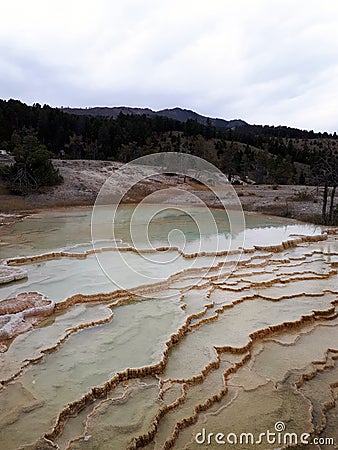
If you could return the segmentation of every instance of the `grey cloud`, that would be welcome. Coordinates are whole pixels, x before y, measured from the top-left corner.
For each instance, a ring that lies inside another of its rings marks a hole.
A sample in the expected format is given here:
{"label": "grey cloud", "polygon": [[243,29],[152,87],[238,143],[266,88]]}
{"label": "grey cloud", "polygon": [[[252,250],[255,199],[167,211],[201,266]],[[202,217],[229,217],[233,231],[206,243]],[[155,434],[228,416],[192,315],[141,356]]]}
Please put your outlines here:
{"label": "grey cloud", "polygon": [[[38,12],[39,2],[35,0],[30,6],[32,14],[28,35],[26,18],[18,16],[19,21],[15,33],[5,27],[0,30],[0,98],[17,97],[29,103],[37,102],[68,106],[116,105],[141,106],[157,109],[179,106],[196,110],[202,114],[227,118],[241,118],[250,122],[293,125],[309,128],[334,130],[338,107],[332,101],[337,93],[337,67],[338,39],[334,23],[338,16],[338,9],[331,0],[323,0],[323,4],[330,5],[330,10],[318,10],[317,3],[310,0],[306,2],[276,1],[273,8],[267,0],[253,3],[240,0],[235,4],[217,0],[212,0],[207,4],[197,1],[191,9],[186,2],[164,2],[127,0],[123,2],[98,1],[93,9],[90,2],[74,2],[68,18],[61,13],[67,2],[61,0],[60,10],[54,9],[60,22],[54,22],[45,5],[41,16],[34,20],[34,7]],[[83,9],[77,11],[76,4]]]}

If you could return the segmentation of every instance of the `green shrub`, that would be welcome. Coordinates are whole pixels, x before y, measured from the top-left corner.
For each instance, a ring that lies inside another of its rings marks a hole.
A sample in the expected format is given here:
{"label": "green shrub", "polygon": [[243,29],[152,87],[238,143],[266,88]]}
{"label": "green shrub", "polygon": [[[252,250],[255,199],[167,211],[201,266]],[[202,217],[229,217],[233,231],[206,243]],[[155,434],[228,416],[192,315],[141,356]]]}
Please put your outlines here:
{"label": "green shrub", "polygon": [[51,186],[61,183],[63,179],[58,170],[53,165],[51,159],[52,155],[45,146],[40,143],[34,133],[26,130],[24,136],[19,138],[17,136],[17,141],[13,151],[15,159],[14,165],[3,167],[0,173],[2,178],[6,181],[8,187],[12,193],[20,195],[26,195],[42,186]]}

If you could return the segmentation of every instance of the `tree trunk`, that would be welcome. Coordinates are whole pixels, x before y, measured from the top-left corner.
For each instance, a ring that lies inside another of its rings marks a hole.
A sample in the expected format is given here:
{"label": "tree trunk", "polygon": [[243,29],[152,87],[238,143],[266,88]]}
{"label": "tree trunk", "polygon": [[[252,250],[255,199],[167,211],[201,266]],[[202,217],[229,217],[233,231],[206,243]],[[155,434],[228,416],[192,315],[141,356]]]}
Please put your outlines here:
{"label": "tree trunk", "polygon": [[329,216],[329,224],[332,225],[333,225],[333,218],[334,200],[336,188],[336,186],[333,186],[331,193],[330,203]]}
{"label": "tree trunk", "polygon": [[326,213],[328,194],[328,182],[326,179],[325,181],[323,195],[322,214],[322,221],[324,225],[327,225],[327,217]]}

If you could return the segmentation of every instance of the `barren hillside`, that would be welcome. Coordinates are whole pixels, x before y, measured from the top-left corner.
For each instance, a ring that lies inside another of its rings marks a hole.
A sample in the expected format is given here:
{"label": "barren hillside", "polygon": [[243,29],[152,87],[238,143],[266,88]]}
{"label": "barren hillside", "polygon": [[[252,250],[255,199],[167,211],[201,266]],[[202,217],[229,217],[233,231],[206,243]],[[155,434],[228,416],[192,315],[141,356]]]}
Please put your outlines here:
{"label": "barren hillside", "polygon": [[[10,195],[2,185],[0,192],[0,212],[5,213],[16,211],[30,211],[42,208],[64,207],[80,205],[93,205],[97,196],[104,182],[123,164],[117,162],[86,160],[54,160],[53,162],[64,178],[64,182],[59,186],[44,188],[39,191],[24,197]],[[291,217],[310,221],[315,220],[320,215],[321,205],[320,193],[315,187],[263,185],[244,185],[235,187],[244,210]],[[138,201],[150,193],[171,186],[177,186],[195,193],[211,206],[217,206],[213,195],[204,187],[190,180],[184,183],[182,178],[175,176],[159,175],[140,182],[134,189],[125,196],[124,201],[131,202]],[[110,183],[114,189],[123,191],[124,187],[121,182],[117,183],[112,176]]]}

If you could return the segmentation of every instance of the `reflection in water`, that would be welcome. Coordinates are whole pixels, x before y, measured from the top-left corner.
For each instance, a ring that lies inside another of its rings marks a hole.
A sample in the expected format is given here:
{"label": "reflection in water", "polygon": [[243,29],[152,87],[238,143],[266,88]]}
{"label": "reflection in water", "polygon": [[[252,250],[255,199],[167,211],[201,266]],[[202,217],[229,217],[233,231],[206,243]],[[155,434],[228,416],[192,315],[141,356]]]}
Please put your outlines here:
{"label": "reflection in water", "polygon": [[[242,254],[243,230],[231,235],[221,211],[213,211],[218,228],[217,235],[209,233],[196,207],[189,217],[172,208],[154,216],[148,227],[149,243],[141,232],[132,236],[132,243],[140,252],[132,250],[129,230],[125,227],[134,209],[130,205],[119,210],[115,243],[106,238],[109,227],[102,210],[102,241],[96,244],[107,249],[100,254],[99,262],[108,270],[110,278],[103,273],[90,244],[90,211],[56,212],[29,218],[5,228],[1,240],[2,258],[45,253],[44,257],[20,261],[29,278],[0,287],[0,299],[8,298],[24,292],[37,291],[56,302],[55,312],[30,331],[2,343],[0,378],[3,383],[0,393],[0,425],[1,447],[9,450],[31,445],[36,448],[51,448],[55,444],[64,449],[201,448],[194,437],[204,429],[209,433],[251,433],[255,435],[274,428],[275,422],[282,421],[288,433],[310,433],[317,436],[335,437],[337,388],[338,324],[336,309],[338,289],[335,261],[338,254],[336,234],[323,236],[317,227],[256,215],[246,215],[245,250]],[[241,443],[232,448],[278,448],[274,444],[254,445]],[[176,247],[166,251],[149,253],[149,247],[169,246]],[[236,252],[213,255],[216,246]],[[66,254],[47,255],[51,250],[67,249]],[[152,213],[151,206],[146,206],[145,217]],[[191,256],[197,250],[211,253]],[[193,219],[198,216],[199,230]],[[135,288],[132,293],[121,288]],[[120,253],[115,247],[126,249]]]}

